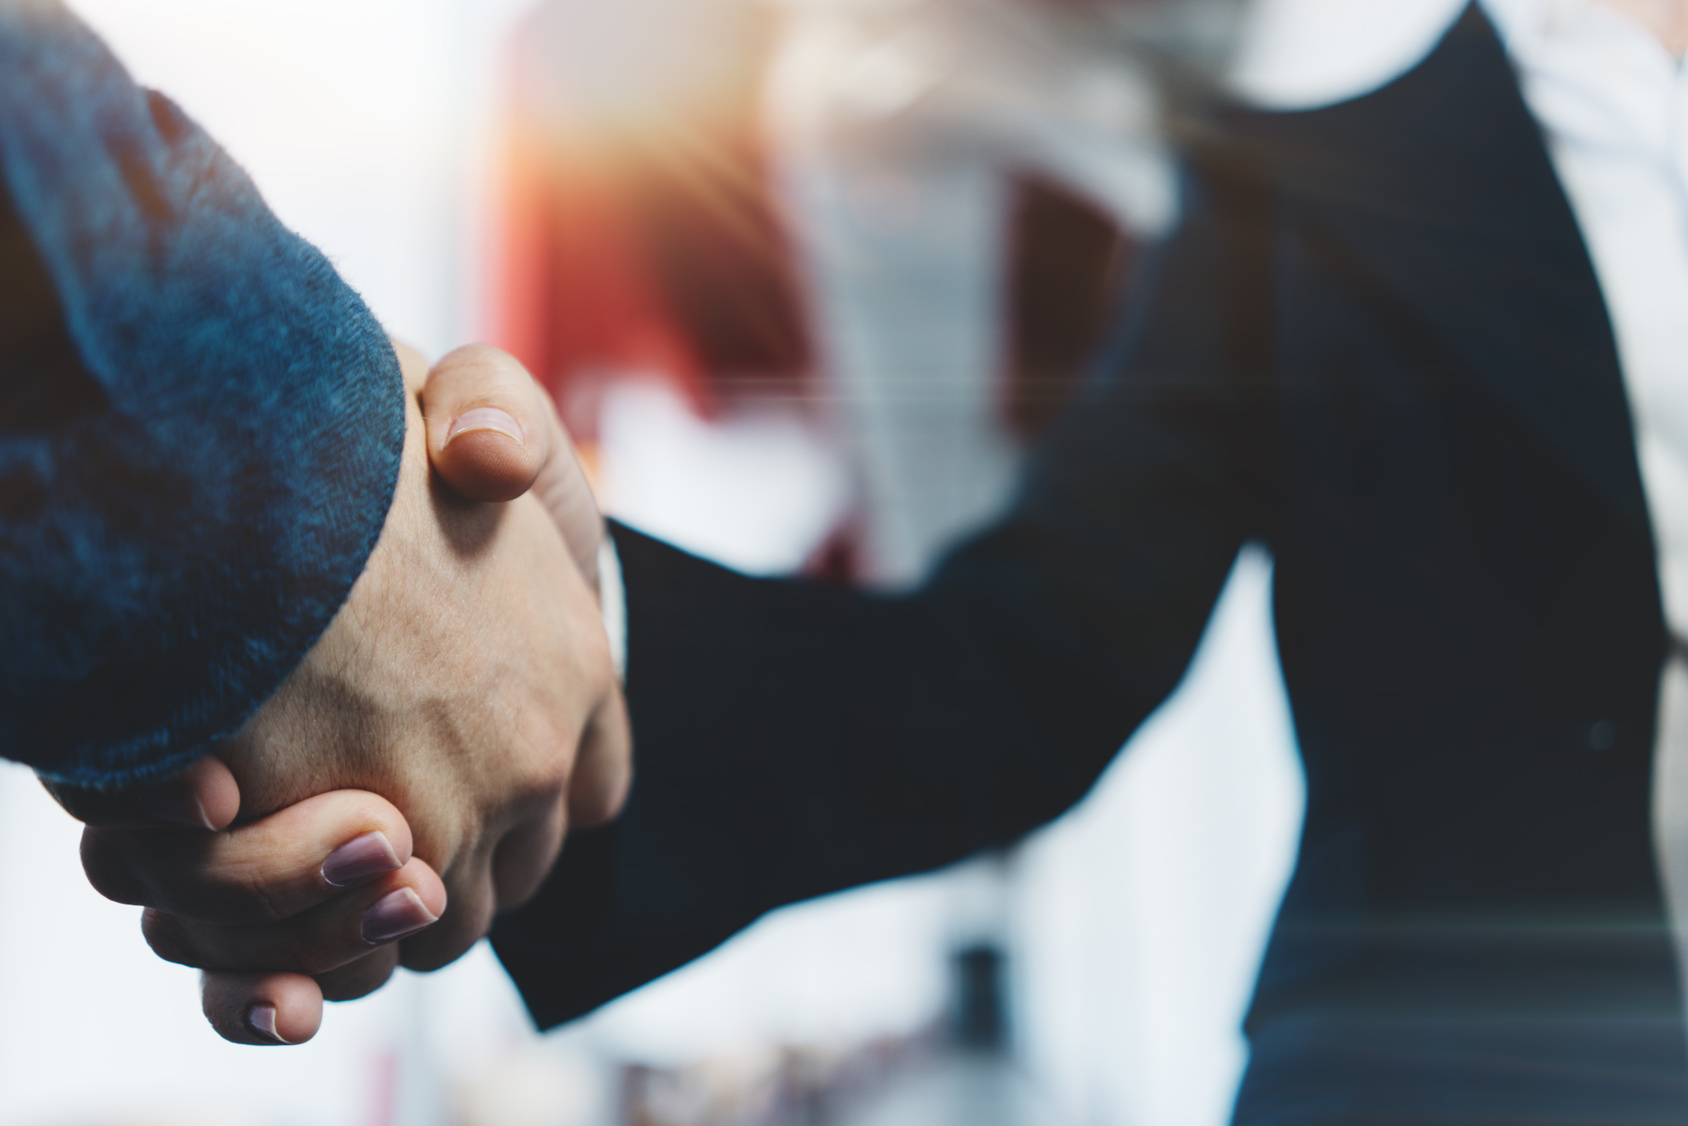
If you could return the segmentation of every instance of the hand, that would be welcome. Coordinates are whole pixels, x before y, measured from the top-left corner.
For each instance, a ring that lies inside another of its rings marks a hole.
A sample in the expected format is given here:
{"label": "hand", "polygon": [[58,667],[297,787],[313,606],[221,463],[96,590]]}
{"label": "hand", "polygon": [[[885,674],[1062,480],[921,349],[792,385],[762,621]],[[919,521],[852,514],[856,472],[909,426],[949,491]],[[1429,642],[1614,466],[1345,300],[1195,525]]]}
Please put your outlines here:
{"label": "hand", "polygon": [[496,348],[479,344],[462,347],[444,357],[429,373],[423,398],[430,460],[440,476],[462,496],[483,501],[506,501],[530,492],[545,507],[565,541],[589,590],[598,591],[598,553],[605,536],[603,519],[552,400],[515,358]]}
{"label": "hand", "polygon": [[[410,826],[396,808],[375,794],[350,790],[326,792],[262,819],[228,829],[240,810],[239,787],[227,764],[209,755],[182,774],[148,790],[111,795],[48,784],[65,807],[87,823],[82,848],[85,866],[95,887],[119,902],[149,904],[142,925],[155,948],[182,941],[174,928],[207,929],[222,946],[246,942],[248,957],[285,946],[277,965],[332,959],[334,950],[348,948],[371,956],[351,970],[327,973],[320,982],[298,972],[205,973],[204,1003],[207,1016],[224,1037],[242,1043],[286,1043],[307,1041],[319,1026],[323,996],[350,997],[362,992],[351,978],[361,973],[390,974],[395,947],[364,942],[363,913],[385,903],[374,915],[383,922],[419,906],[427,917],[438,917],[447,905],[444,886],[432,867],[413,855]],[[245,878],[261,870],[261,883]]]}
{"label": "hand", "polygon": [[[207,967],[206,1012],[225,1037],[248,1042],[298,1042],[315,1033],[322,997],[356,997],[381,985],[397,963],[424,969],[446,964],[486,931],[492,915],[529,897],[550,867],[568,822],[592,824],[614,815],[629,781],[628,736],[597,611],[580,571],[594,574],[602,526],[553,410],[517,363],[491,349],[467,349],[446,358],[417,399],[427,425],[410,427],[399,489],[380,543],[342,612],[299,669],[230,746],[177,782],[112,809],[66,803],[101,822],[84,836],[84,858],[92,881],[112,898],[149,904],[144,924],[149,941],[166,958]],[[534,492],[499,507],[469,502],[429,481],[423,434],[436,467],[460,492],[488,499]],[[353,879],[335,879],[324,859],[336,842],[363,866]],[[200,824],[200,832],[137,823],[138,809]],[[413,353],[403,357],[411,390],[417,391],[422,367]],[[203,832],[226,824],[238,804],[240,826],[215,835]],[[569,529],[574,567],[558,528]]]}

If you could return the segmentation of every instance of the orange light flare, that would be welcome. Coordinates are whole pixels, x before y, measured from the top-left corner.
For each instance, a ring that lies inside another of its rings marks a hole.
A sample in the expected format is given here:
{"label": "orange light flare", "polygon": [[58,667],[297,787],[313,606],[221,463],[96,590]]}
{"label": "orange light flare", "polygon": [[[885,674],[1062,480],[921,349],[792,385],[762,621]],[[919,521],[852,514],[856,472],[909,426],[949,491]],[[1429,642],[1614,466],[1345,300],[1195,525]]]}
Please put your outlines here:
{"label": "orange light flare", "polygon": [[620,0],[583,11],[580,4],[545,4],[522,26],[512,46],[512,68],[490,324],[492,339],[519,357],[552,392],[577,438],[593,440],[603,385],[622,378],[658,379],[673,384],[703,417],[713,416],[738,382],[754,387],[804,373],[809,363],[784,238],[764,175],[759,100],[775,27],[769,12],[735,0]]}

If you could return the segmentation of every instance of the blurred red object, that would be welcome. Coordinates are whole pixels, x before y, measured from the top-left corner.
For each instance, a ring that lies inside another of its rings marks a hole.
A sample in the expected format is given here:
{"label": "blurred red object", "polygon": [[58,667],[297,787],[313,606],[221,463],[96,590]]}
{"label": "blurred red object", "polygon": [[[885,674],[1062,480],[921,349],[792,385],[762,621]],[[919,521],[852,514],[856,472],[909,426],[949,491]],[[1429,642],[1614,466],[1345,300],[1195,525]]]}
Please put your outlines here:
{"label": "blurred red object", "polygon": [[577,435],[590,442],[596,430],[596,393],[608,381],[629,376],[671,380],[702,416],[711,417],[728,399],[791,395],[810,369],[811,352],[788,241],[769,184],[757,122],[761,80],[772,30],[724,38],[718,45],[727,55],[688,80],[653,81],[637,102],[606,103],[589,79],[570,74],[571,57],[580,66],[581,8],[572,3],[550,3],[538,9],[517,38],[500,223],[498,282],[493,319],[495,341],[520,358],[551,391]]}

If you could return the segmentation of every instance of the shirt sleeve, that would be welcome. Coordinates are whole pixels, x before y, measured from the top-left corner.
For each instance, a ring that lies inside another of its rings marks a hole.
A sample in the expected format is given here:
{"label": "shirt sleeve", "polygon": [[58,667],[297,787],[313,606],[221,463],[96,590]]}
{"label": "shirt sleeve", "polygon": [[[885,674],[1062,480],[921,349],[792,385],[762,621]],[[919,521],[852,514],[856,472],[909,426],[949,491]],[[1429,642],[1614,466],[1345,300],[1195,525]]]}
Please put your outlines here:
{"label": "shirt sleeve", "polygon": [[606,535],[600,545],[598,556],[598,590],[600,610],[613,663],[618,679],[625,683],[627,659],[627,632],[626,595],[619,556],[612,536]]}
{"label": "shirt sleeve", "polygon": [[108,788],[143,782],[181,769],[240,726],[306,654],[343,602],[379,536],[396,482],[405,426],[403,385],[396,358],[376,320],[316,250],[276,221],[245,174],[166,97],[138,88],[107,49],[56,0],[8,0],[0,11],[0,493],[0,753],[59,781]]}

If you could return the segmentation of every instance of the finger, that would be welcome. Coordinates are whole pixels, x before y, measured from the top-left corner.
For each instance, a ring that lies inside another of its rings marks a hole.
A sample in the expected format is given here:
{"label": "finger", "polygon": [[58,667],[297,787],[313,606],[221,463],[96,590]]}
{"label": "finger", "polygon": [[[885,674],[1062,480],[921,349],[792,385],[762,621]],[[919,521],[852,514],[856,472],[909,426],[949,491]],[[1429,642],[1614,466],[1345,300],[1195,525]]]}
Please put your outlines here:
{"label": "finger", "polygon": [[202,830],[220,830],[232,822],[239,811],[240,793],[232,772],[222,760],[210,754],[171,778],[150,787],[109,793],[42,780],[47,789],[72,816],[91,825],[139,824],[164,822]]}
{"label": "finger", "polygon": [[202,1009],[214,1029],[226,1039],[236,1043],[257,1045],[298,1044],[313,1038],[321,1024],[323,995],[317,983],[306,975],[285,973],[239,974],[209,973],[202,975]]}
{"label": "finger", "polygon": [[587,829],[603,824],[617,815],[625,804],[632,782],[632,747],[630,726],[622,694],[617,690],[600,707],[585,731],[570,780],[568,794],[569,823],[576,829]]}
{"label": "finger", "polygon": [[493,874],[497,910],[503,912],[522,905],[538,891],[561,849],[569,822],[563,806],[559,802],[546,817],[518,826],[500,841],[493,857]]}
{"label": "finger", "polygon": [[232,771],[220,758],[209,754],[174,779],[139,795],[141,806],[158,819],[211,830],[222,830],[234,821],[240,810],[240,792]]}
{"label": "finger", "polygon": [[[531,490],[552,517],[590,591],[598,592],[598,554],[605,528],[588,480],[551,398],[512,356],[485,345],[472,345],[449,354],[431,373],[423,396],[431,459],[442,478],[467,497],[504,501]],[[497,416],[483,411],[501,411],[511,426]]]}
{"label": "finger", "polygon": [[325,974],[317,975],[315,979],[325,999],[337,1002],[355,1000],[374,992],[386,984],[399,967],[400,949],[399,944],[393,943],[378,948],[357,961]]}
{"label": "finger", "polygon": [[412,836],[407,821],[390,802],[366,791],[342,790],[314,796],[252,823],[216,834],[153,826],[95,826],[83,831],[82,860],[91,885],[108,899],[152,907],[186,918],[227,924],[271,922],[286,919],[330,900],[346,888],[398,869],[411,858]]}
{"label": "finger", "polygon": [[571,556],[593,597],[599,598],[599,550],[605,536],[604,522],[590,483],[578,458],[572,441],[552,401],[547,397],[545,401],[547,423],[550,435],[548,455],[532,488],[533,495],[540,501],[563,536]]}
{"label": "finger", "polygon": [[518,361],[506,353],[486,345],[468,345],[447,355],[430,371],[422,399],[430,459],[439,475],[465,498],[487,501],[506,501],[524,494],[533,484],[551,449],[550,399]]}
{"label": "finger", "polygon": [[440,968],[457,959],[489,931],[496,909],[493,881],[490,869],[492,849],[488,848],[479,856],[462,860],[453,870],[447,887],[450,895],[450,908],[439,923],[400,943],[401,964],[410,970],[426,972]]}
{"label": "finger", "polygon": [[208,970],[232,971],[283,970],[317,975],[335,970],[361,959],[377,948],[410,936],[436,922],[445,911],[447,898],[443,882],[425,862],[414,858],[402,869],[344,894],[312,910],[278,923],[224,925],[183,918],[153,909],[143,913],[143,934],[151,948],[164,960]]}

